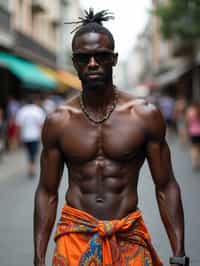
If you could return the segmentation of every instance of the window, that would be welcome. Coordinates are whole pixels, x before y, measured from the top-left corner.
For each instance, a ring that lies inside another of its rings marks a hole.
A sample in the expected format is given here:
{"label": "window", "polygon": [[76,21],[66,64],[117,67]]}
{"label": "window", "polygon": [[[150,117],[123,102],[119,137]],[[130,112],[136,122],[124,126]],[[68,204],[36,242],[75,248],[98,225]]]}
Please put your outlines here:
{"label": "window", "polygon": [[7,0],[0,0],[0,7],[8,11],[9,9],[9,1]]}

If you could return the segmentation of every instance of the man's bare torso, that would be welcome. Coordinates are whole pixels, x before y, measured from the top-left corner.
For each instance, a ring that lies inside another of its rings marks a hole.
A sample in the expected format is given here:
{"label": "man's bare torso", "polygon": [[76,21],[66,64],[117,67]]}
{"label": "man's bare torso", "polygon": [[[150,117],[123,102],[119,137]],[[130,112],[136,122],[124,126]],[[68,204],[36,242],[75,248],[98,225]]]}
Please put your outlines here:
{"label": "man's bare torso", "polygon": [[58,120],[62,121],[59,131],[59,147],[69,171],[69,185],[66,197],[67,203],[71,206],[85,211],[100,219],[107,220],[121,218],[137,208],[138,199],[137,192],[137,186],[139,171],[145,159],[145,146],[147,139],[147,133],[145,123],[145,113],[148,112],[148,104],[143,100],[134,100],[128,95],[120,92],[119,100],[116,108],[108,120],[101,124],[94,124],[87,119],[80,108],[79,102],[77,98],[74,99],[58,111]]}

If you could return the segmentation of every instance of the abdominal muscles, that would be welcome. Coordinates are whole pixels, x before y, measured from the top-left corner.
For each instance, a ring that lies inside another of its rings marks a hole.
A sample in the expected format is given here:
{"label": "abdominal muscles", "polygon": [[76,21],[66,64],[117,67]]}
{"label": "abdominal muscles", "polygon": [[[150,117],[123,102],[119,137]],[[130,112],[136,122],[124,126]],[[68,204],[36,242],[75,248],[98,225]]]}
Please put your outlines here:
{"label": "abdominal muscles", "polygon": [[122,162],[109,160],[102,157],[99,157],[94,160],[83,164],[69,164],[69,187],[66,196],[66,201],[70,206],[87,212],[99,219],[108,220],[121,218],[137,208],[137,187],[138,175],[140,164],[137,160],[133,162]]}

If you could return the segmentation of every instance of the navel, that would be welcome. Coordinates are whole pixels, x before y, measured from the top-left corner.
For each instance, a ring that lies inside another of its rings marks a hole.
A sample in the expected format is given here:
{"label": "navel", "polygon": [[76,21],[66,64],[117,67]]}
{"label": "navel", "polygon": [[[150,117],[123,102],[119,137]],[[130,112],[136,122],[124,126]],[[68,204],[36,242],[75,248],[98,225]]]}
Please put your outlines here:
{"label": "navel", "polygon": [[96,202],[99,203],[104,203],[104,199],[100,197],[96,197]]}

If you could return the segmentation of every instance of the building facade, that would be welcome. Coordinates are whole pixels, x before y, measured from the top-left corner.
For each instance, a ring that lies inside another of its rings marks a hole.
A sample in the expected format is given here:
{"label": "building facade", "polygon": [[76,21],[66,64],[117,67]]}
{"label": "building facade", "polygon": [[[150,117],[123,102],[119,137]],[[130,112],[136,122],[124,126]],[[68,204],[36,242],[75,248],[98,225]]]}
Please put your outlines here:
{"label": "building facade", "polygon": [[56,67],[56,59],[58,47],[58,35],[60,15],[59,12],[59,1],[51,0],[12,0],[11,9],[11,20],[13,31],[14,40],[14,44],[15,44],[13,48],[15,53],[24,57],[52,67]]}
{"label": "building facade", "polygon": [[[200,77],[198,57],[195,59],[189,56],[185,51],[184,44],[181,40],[177,38],[173,38],[169,40],[164,40],[160,31],[160,19],[156,16],[152,14],[153,26],[152,44],[153,58],[152,63],[154,67],[154,77],[159,87],[167,90],[176,97],[182,96],[186,98],[190,101],[195,99],[200,101]],[[160,4],[170,4],[170,0],[152,0],[153,5],[155,8]]]}
{"label": "building facade", "polygon": [[[129,69],[131,70],[129,74],[132,85],[151,83],[150,86],[155,86],[160,92],[164,91],[170,94],[174,97],[185,97],[190,101],[194,99],[200,99],[200,66],[199,53],[196,58],[191,58],[183,51],[182,46],[183,43],[177,38],[173,38],[168,40],[164,39],[160,30],[161,22],[159,18],[152,12],[142,33],[139,35],[130,60]],[[152,0],[152,8],[156,8],[160,3],[165,5],[170,4],[170,0]],[[131,79],[131,75],[135,77]]]}
{"label": "building facade", "polygon": [[13,38],[11,28],[11,14],[10,1],[8,0],[1,0],[0,3],[0,40],[0,46],[11,47],[12,47],[13,43]]}
{"label": "building facade", "polygon": [[[4,105],[6,95],[11,94],[17,96],[23,87],[33,90],[55,89],[55,87],[62,87],[62,91],[65,86],[71,87],[71,84],[80,87],[80,83],[77,78],[70,75],[63,75],[63,71],[67,66],[67,59],[68,46],[65,38],[68,34],[67,25],[63,26],[72,10],[78,14],[80,9],[77,1],[61,0],[0,0],[0,75],[4,89],[0,91],[1,100],[0,105]],[[60,69],[62,70],[62,74],[56,73]]]}

